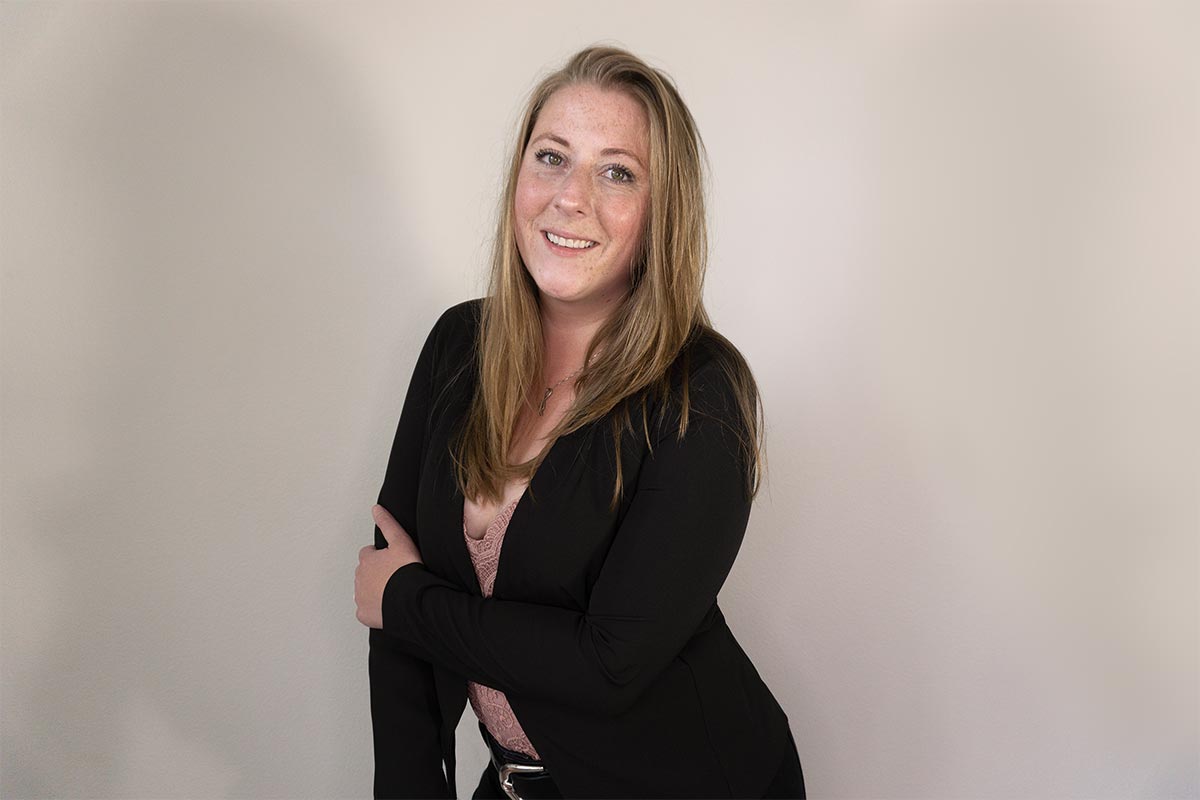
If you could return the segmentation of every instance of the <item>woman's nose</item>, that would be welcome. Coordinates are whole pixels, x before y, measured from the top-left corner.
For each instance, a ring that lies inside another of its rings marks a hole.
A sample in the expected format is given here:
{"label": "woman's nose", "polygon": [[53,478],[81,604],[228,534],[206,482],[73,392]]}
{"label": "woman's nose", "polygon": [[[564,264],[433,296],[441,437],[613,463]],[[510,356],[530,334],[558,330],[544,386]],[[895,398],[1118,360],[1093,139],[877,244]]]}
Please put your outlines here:
{"label": "woman's nose", "polygon": [[571,169],[563,178],[555,197],[555,206],[566,213],[578,214],[587,213],[591,203],[591,186],[588,175],[585,170]]}

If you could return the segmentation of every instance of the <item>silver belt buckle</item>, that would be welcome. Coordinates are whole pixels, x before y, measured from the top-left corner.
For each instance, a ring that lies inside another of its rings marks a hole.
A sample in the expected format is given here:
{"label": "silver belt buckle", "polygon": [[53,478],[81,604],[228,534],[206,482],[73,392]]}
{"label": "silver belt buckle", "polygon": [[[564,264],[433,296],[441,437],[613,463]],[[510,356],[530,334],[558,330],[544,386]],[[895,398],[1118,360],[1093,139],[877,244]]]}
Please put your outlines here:
{"label": "silver belt buckle", "polygon": [[522,800],[513,787],[511,779],[514,774],[535,774],[544,772],[545,768],[541,766],[526,765],[511,763],[500,763],[493,754],[491,760],[498,771],[500,785],[506,796],[512,800]]}

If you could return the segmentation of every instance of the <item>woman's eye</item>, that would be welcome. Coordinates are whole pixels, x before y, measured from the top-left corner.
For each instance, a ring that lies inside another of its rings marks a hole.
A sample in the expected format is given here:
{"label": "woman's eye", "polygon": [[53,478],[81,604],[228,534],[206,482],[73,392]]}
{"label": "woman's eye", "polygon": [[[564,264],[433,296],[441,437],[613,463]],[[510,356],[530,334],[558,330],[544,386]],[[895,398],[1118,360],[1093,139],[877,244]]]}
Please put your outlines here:
{"label": "woman's eye", "polygon": [[632,182],[635,176],[626,168],[619,165],[615,165],[606,170],[610,178],[617,182],[624,183]]}
{"label": "woman's eye", "polygon": [[560,154],[550,150],[539,150],[535,155],[535,159],[543,162],[550,166],[560,166],[563,162],[563,158]]}

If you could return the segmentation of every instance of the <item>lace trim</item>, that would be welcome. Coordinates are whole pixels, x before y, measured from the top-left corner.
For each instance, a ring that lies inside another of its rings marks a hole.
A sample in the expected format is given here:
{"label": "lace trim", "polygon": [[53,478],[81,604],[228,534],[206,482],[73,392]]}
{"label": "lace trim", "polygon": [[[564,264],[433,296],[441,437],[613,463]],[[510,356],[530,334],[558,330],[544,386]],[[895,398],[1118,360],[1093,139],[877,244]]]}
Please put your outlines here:
{"label": "lace trim", "polygon": [[[523,730],[503,692],[488,686],[467,680],[467,696],[475,713],[495,739],[506,748],[527,754],[536,759],[542,759]],[[467,526],[464,511],[463,532],[483,596],[491,596],[497,571],[499,555],[508,525],[520,499],[519,497],[504,508],[491,522],[480,539],[473,538],[467,531]]]}

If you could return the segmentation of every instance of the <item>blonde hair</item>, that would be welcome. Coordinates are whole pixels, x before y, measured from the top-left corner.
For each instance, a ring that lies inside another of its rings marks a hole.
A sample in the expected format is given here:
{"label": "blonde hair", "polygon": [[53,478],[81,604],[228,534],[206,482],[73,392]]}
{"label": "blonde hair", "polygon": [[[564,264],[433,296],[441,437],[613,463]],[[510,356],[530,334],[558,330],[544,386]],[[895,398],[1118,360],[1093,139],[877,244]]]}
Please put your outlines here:
{"label": "blonde hair", "polygon": [[[459,487],[465,496],[500,500],[509,479],[530,480],[555,440],[601,418],[620,405],[612,421],[617,473],[611,504],[615,509],[622,494],[620,446],[622,431],[633,429],[628,404],[621,402],[649,388],[662,398],[670,393],[668,370],[686,344],[706,333],[735,392],[739,424],[729,425],[741,438],[749,497],[756,495],[762,470],[761,404],[751,371],[735,348],[711,328],[702,297],[707,251],[702,142],[692,115],[669,77],[623,49],[594,45],[574,54],[562,68],[548,75],[532,90],[522,116],[499,211],[488,293],[483,302],[476,350],[478,379],[469,411],[452,449]],[[542,452],[520,465],[507,462],[518,418],[542,369],[543,345],[537,287],[517,251],[514,204],[518,174],[540,111],[555,91],[580,84],[621,91],[642,103],[649,121],[649,206],[640,249],[632,265],[630,293],[595,335],[586,353],[586,366],[574,381],[576,396],[570,409],[549,435]],[[684,375],[678,436],[686,431],[690,407]],[[650,445],[649,430],[643,413],[644,435]]]}

